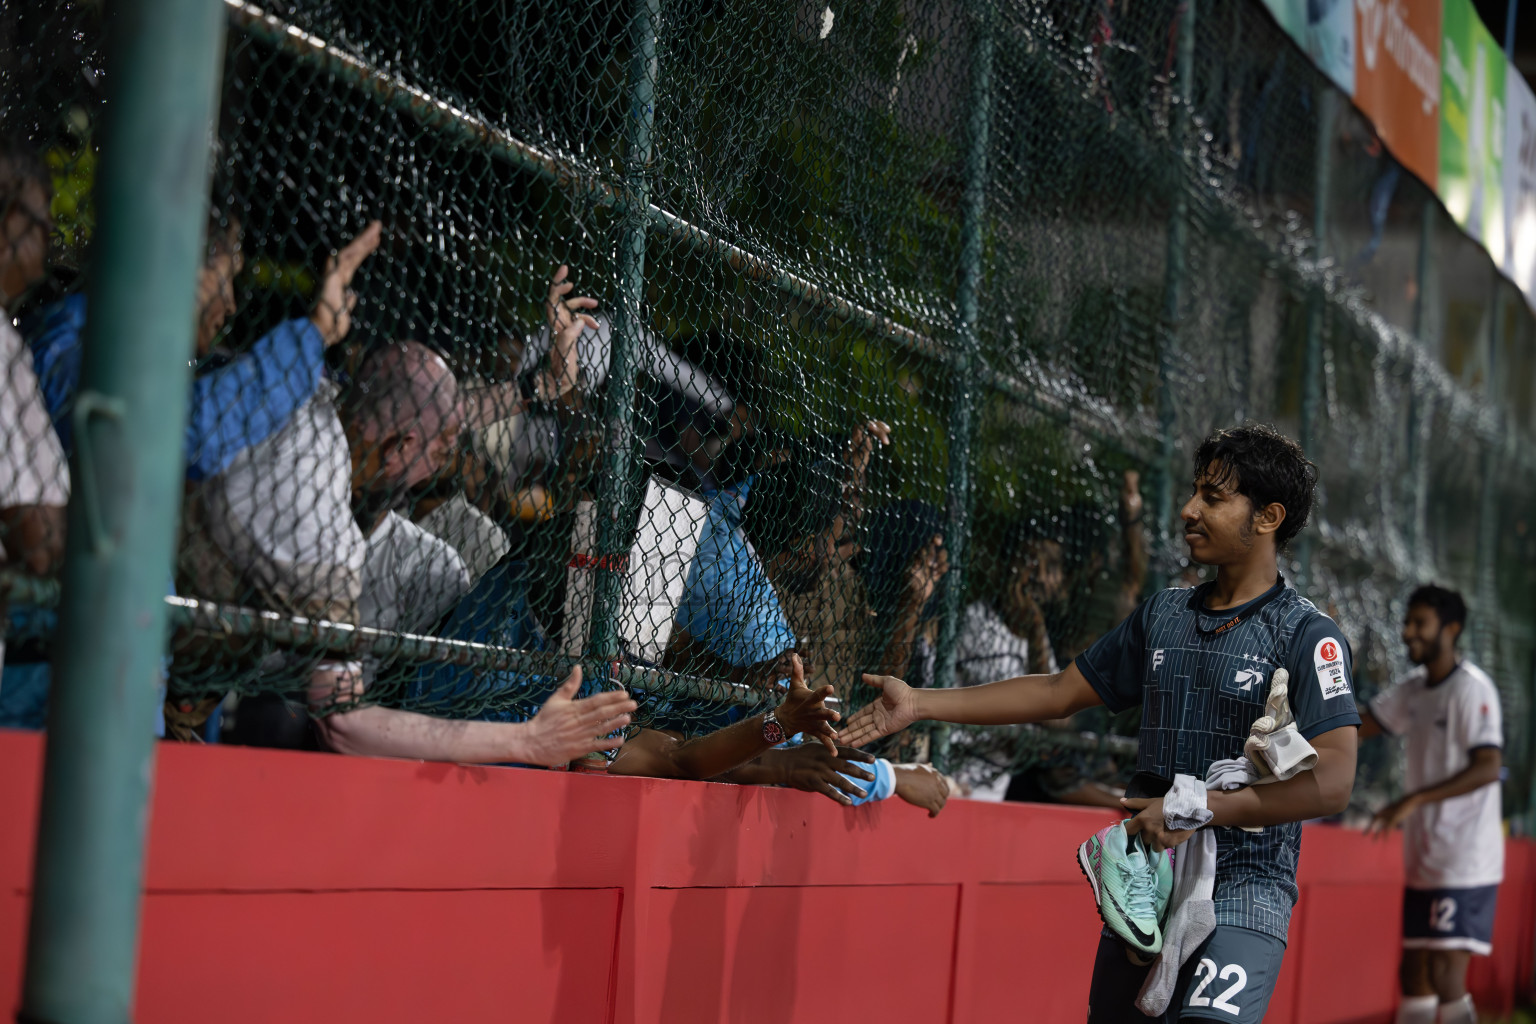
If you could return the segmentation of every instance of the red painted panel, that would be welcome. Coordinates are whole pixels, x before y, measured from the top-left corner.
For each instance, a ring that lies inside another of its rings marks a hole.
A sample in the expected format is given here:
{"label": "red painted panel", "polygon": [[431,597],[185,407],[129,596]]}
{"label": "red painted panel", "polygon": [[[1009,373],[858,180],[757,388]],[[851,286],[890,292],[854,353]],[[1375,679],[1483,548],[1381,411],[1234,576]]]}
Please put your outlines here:
{"label": "red painted panel", "polygon": [[1081,1021],[1085,1015],[1091,975],[1101,928],[1089,886],[1079,875],[1075,882],[1030,885],[1011,883],[978,886],[966,1008],[955,1016],[956,1024],[992,1024],[1001,1020],[1028,1020],[1045,1024]]}
{"label": "red painted panel", "polygon": [[[1079,841],[1110,819],[1102,810],[953,802],[937,822],[899,802],[848,810],[816,796],[781,790],[170,744],[160,748],[152,818],[140,1001],[146,1020],[359,1019],[359,998],[369,1019],[507,1019],[507,992],[519,992],[520,1019],[651,1021],[794,1019],[1013,1020],[1026,1005],[1031,1021],[1080,1021],[1098,926],[1072,854]],[[1388,1019],[1394,1003],[1402,872],[1400,848],[1329,827],[1307,827],[1301,865],[1302,898],[1270,1020],[1287,1024]],[[0,1014],[17,1003],[42,757],[40,736],[0,732]],[[1536,844],[1511,841],[1493,961],[1473,961],[1479,997],[1489,1007],[1506,1005],[1516,987],[1529,988],[1536,934]],[[879,986],[852,984],[873,973]]]}
{"label": "red painted panel", "polygon": [[503,1021],[598,1024],[607,1020],[620,899],[618,890],[541,890],[231,894],[152,894],[145,900],[137,1018],[146,1022],[220,1020],[226,1024],[460,1021]]}
{"label": "red painted panel", "polygon": [[637,1019],[672,1024],[728,1021],[732,1024],[847,1024],[851,1021],[928,1024],[946,1019],[958,888],[948,885],[882,885],[855,887],[771,887],[655,890],[651,895],[651,972]]}
{"label": "red painted panel", "polygon": [[0,892],[0,1020],[11,1020],[20,1003],[23,979],[28,900],[22,893]]}
{"label": "red painted panel", "polygon": [[1388,1021],[1396,999],[1401,921],[1401,883],[1393,880],[1375,884],[1359,883],[1340,885],[1313,882],[1305,888],[1302,899],[1308,902],[1300,917],[1300,930],[1293,928],[1288,958],[1299,957],[1294,1020],[1306,1023]]}

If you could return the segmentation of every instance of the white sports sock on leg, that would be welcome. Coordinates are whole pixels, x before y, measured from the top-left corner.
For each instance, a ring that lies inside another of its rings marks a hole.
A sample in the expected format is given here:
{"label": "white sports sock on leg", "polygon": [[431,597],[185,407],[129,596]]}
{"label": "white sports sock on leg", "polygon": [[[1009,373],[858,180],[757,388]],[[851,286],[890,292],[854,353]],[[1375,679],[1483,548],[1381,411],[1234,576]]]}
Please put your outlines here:
{"label": "white sports sock on leg", "polygon": [[1441,1024],[1479,1024],[1471,995],[1467,994],[1457,1001],[1440,1005],[1438,1020]]}
{"label": "white sports sock on leg", "polygon": [[1404,996],[1397,1010],[1396,1024],[1435,1024],[1439,1001],[1437,995],[1427,996]]}

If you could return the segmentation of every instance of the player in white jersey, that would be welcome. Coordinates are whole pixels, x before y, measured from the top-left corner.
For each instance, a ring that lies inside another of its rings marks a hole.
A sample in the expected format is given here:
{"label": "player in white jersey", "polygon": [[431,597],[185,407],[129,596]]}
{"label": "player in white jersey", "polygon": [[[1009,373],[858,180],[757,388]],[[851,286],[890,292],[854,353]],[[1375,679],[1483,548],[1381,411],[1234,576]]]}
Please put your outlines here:
{"label": "player in white jersey", "polygon": [[1380,836],[1405,826],[1406,882],[1399,1024],[1474,1023],[1478,1020],[1465,984],[1470,956],[1490,954],[1497,890],[1503,874],[1504,844],[1500,818],[1502,729],[1498,691],[1488,675],[1461,655],[1457,645],[1466,620],[1466,603],[1456,592],[1429,584],[1410,594],[1402,635],[1415,670],[1371,701],[1364,717],[1363,736],[1382,732],[1406,738],[1407,794],[1377,813],[1369,829]]}

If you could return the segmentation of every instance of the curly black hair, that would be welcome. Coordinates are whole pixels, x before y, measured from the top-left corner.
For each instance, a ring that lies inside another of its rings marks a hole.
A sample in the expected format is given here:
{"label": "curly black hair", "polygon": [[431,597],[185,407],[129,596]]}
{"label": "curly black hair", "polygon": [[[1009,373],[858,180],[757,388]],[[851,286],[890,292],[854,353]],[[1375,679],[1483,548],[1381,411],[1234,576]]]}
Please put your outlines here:
{"label": "curly black hair", "polygon": [[1286,518],[1276,532],[1277,547],[1283,547],[1305,527],[1313,508],[1318,469],[1306,456],[1298,442],[1262,423],[1214,431],[1197,448],[1192,462],[1196,481],[1210,472],[1218,485],[1232,484],[1237,493],[1249,498],[1256,510],[1277,502],[1285,508]]}
{"label": "curly black hair", "polygon": [[1464,626],[1467,618],[1467,606],[1461,594],[1453,590],[1434,584],[1426,584],[1415,589],[1408,597],[1407,604],[1409,608],[1417,606],[1427,607],[1435,611],[1442,628],[1454,624]]}

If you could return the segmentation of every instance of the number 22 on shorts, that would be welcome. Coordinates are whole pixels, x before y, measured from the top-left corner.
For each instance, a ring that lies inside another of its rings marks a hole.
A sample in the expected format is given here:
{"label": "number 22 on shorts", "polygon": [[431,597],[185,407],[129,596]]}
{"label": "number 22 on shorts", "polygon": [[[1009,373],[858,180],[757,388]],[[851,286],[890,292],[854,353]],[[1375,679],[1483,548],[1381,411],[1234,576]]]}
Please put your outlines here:
{"label": "number 22 on shorts", "polygon": [[[1230,1000],[1245,988],[1248,980],[1246,970],[1238,964],[1229,964],[1220,968],[1210,959],[1202,958],[1196,967],[1194,978],[1198,983],[1191,995],[1188,1004],[1191,1008],[1209,1006],[1238,1017],[1242,1011]],[[1207,988],[1218,979],[1225,981],[1233,981],[1231,985],[1213,997],[1204,994]]]}

